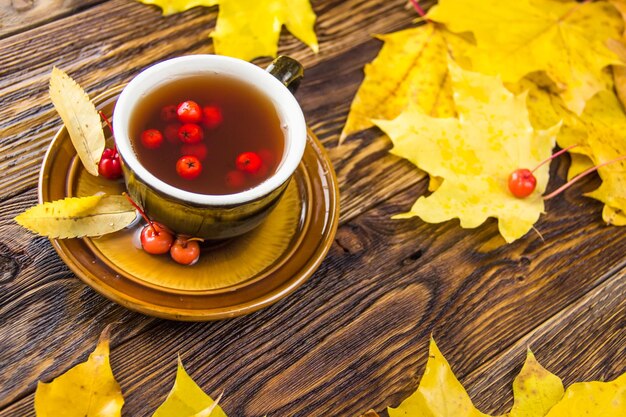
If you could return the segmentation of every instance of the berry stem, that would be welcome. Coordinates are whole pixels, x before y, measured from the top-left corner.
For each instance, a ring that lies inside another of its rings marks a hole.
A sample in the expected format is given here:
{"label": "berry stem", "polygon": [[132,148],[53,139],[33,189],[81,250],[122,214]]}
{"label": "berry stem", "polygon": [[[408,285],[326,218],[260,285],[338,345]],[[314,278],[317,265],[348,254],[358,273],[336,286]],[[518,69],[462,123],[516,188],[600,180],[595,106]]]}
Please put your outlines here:
{"label": "berry stem", "polygon": [[137,203],[133,201],[131,197],[125,192],[121,193],[125,196],[132,206],[136,209],[151,228],[152,228],[155,235],[158,236],[159,234],[158,230],[155,228],[153,223],[148,217],[143,210],[139,207]]}
{"label": "berry stem", "polygon": [[109,119],[102,111],[98,111],[98,112],[100,116],[105,122],[109,129],[110,129],[111,135],[114,135],[113,128],[111,123]]}
{"label": "berry stem", "polygon": [[418,0],[410,0],[410,2],[415,10],[419,15],[419,16],[423,18],[427,21],[431,21],[430,20],[426,18],[426,13],[419,3]]}
{"label": "berry stem", "polygon": [[541,162],[534,168],[530,172],[533,173],[542,166],[557,157],[568,151],[573,148],[578,146],[578,144],[574,144],[559,151],[555,153],[548,158]]}
{"label": "berry stem", "polygon": [[624,160],[626,160],[626,155],[607,161],[591,168],[590,168],[583,172],[579,174],[569,181],[554,191],[547,195],[543,197],[544,201],[550,199],[556,196],[568,188],[582,178],[591,173],[606,165]]}

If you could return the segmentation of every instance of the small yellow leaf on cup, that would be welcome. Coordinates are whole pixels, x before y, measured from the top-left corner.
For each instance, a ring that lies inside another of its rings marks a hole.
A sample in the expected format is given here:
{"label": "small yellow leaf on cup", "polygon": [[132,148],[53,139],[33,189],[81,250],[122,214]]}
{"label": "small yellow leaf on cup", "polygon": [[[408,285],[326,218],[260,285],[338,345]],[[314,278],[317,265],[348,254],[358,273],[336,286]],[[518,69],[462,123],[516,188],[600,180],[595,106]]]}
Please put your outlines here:
{"label": "small yellow leaf on cup", "polygon": [[76,82],[60,69],[53,67],[49,87],[49,95],[67,130],[73,145],[85,169],[92,175],[98,176],[98,164],[105,146],[105,139],[99,114],[86,93]]}
{"label": "small yellow leaf on cup", "polygon": [[30,208],[16,217],[15,221],[22,226],[37,234],[51,238],[71,238],[87,236],[100,236],[120,230],[127,226],[135,220],[136,214],[135,208],[130,204],[126,198],[120,195],[95,195],[84,197],[73,197],[51,202],[42,203]]}

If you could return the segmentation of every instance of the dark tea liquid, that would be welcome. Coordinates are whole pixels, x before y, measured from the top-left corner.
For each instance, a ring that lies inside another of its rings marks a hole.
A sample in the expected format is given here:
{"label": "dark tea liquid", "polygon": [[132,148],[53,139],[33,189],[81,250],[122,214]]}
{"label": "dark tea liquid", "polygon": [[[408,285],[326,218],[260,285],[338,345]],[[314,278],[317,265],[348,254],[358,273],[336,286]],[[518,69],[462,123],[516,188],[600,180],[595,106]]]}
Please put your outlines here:
{"label": "dark tea liquid", "polygon": [[[188,77],[162,86],[139,101],[129,124],[132,144],[140,163],[157,178],[177,188],[200,194],[222,195],[240,192],[258,185],[272,175],[281,161],[284,149],[285,135],[274,105],[270,99],[252,85],[230,77],[216,74]],[[217,127],[208,128],[201,123],[204,139],[200,142],[206,146],[206,156],[201,161],[202,171],[195,179],[184,179],[176,171],[177,160],[185,155],[182,142],[174,143],[165,138],[157,149],[149,149],[140,141],[141,133],[148,129],[157,129],[164,134],[170,124],[179,122],[166,122],[162,120],[161,111],[166,106],[176,105],[187,100],[193,100],[202,107],[209,105],[219,107],[223,119]],[[228,180],[228,174],[237,171],[236,158],[244,152],[254,152],[262,157],[263,167],[256,174],[245,173],[234,183]]]}

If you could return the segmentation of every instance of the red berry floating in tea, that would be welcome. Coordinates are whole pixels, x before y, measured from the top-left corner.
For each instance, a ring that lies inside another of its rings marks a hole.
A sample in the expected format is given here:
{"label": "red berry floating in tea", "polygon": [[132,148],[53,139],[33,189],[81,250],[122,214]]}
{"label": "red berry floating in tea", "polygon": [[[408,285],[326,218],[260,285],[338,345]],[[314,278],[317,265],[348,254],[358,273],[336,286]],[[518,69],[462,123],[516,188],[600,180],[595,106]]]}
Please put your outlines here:
{"label": "red berry floating in tea", "polygon": [[179,122],[175,122],[169,124],[165,126],[164,131],[164,135],[167,141],[172,144],[178,144],[181,142],[180,141],[178,137],[178,132],[182,124],[178,123]]}
{"label": "red berry floating in tea", "polygon": [[156,149],[160,147],[163,141],[163,135],[159,130],[155,129],[149,129],[144,131],[141,135],[141,141],[144,146],[149,149]]}
{"label": "red berry floating in tea", "polygon": [[200,160],[195,156],[187,155],[180,158],[177,162],[176,166],[176,170],[179,176],[187,180],[192,180],[199,176],[202,170],[202,166]]}
{"label": "red berry floating in tea", "polygon": [[177,120],[178,116],[177,111],[177,106],[173,105],[168,105],[164,106],[161,110],[161,120],[165,122],[171,122]]}
{"label": "red berry floating in tea", "polygon": [[235,190],[240,189],[244,186],[246,182],[246,177],[241,171],[233,170],[226,174],[226,178],[225,178],[227,185],[231,188]]}
{"label": "red berry floating in tea", "polygon": [[202,122],[205,127],[209,129],[214,129],[222,124],[223,118],[222,113],[220,107],[214,105],[210,105],[204,107],[202,111],[203,115]]}
{"label": "red berry floating in tea", "polygon": [[238,170],[251,174],[256,174],[261,168],[263,162],[258,154],[254,152],[244,152],[237,156],[235,163]]}
{"label": "red berry floating in tea", "polygon": [[198,143],[202,141],[204,136],[202,128],[198,125],[194,123],[186,123],[181,126],[178,131],[178,137],[180,141],[186,144],[194,144]]}
{"label": "red berry floating in tea", "polygon": [[[168,82],[139,100],[131,118],[130,131],[133,148],[141,165],[149,172],[162,181],[178,189],[205,195],[222,195],[238,193],[259,185],[276,171],[285,149],[285,131],[274,102],[254,86],[245,81],[223,75],[196,75]],[[156,128],[161,134],[163,139],[158,149],[151,148],[154,142],[147,140],[148,147],[142,141],[142,132]]]}
{"label": "red berry floating in tea", "polygon": [[197,123],[201,122],[202,118],[202,111],[199,105],[194,101],[190,100],[186,100],[179,104],[177,108],[177,115],[180,122],[185,123]]}
{"label": "red berry floating in tea", "polygon": [[106,148],[103,152],[100,160],[98,166],[98,174],[108,179],[113,180],[120,178],[122,175],[121,161],[118,153],[116,149]]}
{"label": "red berry floating in tea", "polygon": [[184,155],[188,155],[197,157],[201,162],[206,159],[208,153],[206,144],[201,143],[196,144],[184,144],[181,148],[181,153],[184,157]]}

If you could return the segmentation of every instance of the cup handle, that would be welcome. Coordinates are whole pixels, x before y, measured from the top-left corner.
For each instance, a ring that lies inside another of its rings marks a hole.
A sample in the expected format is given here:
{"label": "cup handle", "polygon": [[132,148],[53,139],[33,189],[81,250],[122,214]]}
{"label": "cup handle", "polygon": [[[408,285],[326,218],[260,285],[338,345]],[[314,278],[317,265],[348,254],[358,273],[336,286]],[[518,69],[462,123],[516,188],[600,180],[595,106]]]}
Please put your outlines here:
{"label": "cup handle", "polygon": [[265,69],[289,89],[290,93],[295,93],[304,75],[304,68],[298,61],[288,56],[279,56]]}

